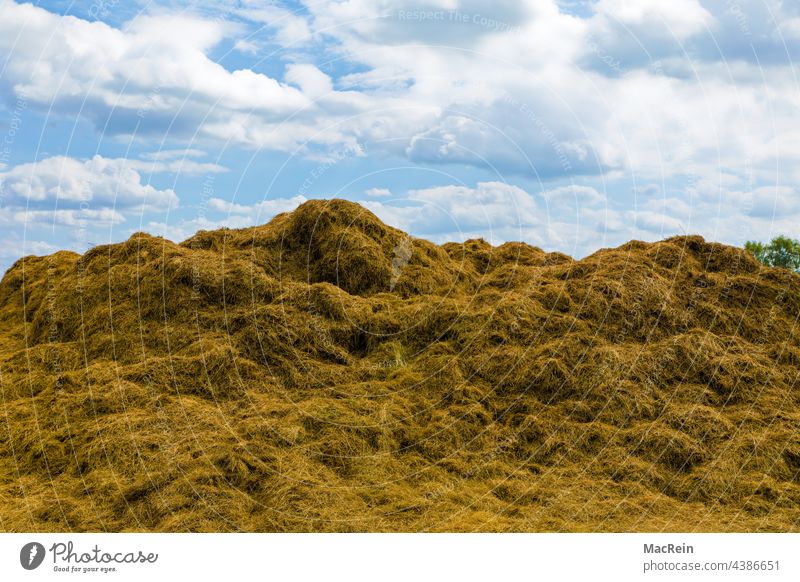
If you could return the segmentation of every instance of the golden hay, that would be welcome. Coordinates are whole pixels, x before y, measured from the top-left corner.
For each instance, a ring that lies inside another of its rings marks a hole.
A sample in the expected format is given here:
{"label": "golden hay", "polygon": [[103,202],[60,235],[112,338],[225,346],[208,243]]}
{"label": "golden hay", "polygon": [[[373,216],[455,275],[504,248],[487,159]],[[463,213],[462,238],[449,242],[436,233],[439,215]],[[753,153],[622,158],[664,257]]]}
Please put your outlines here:
{"label": "golden hay", "polygon": [[0,282],[0,530],[11,531],[791,531],[800,530],[800,275],[763,267],[744,251],[690,236],[604,249],[580,261],[515,242],[493,247],[481,239],[438,246],[387,226],[361,206],[340,200],[315,200],[256,228],[200,232],[180,245],[139,232],[123,243],[97,247],[82,256],[67,252],[18,260]]}

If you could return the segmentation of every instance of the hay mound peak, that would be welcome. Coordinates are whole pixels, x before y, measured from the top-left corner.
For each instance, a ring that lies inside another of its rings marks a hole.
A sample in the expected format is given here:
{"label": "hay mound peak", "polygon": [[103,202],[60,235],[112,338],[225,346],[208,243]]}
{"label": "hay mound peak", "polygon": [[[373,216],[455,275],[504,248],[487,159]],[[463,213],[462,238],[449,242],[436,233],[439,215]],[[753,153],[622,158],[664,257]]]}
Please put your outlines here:
{"label": "hay mound peak", "polygon": [[689,235],[652,243],[635,241],[577,260],[517,242],[494,246],[480,239],[437,245],[388,226],[363,206],[342,200],[312,200],[257,227],[200,232],[180,244],[138,232],[122,243],[95,247],[83,255],[67,252],[17,260],[0,281],[0,458],[0,529],[19,531],[796,531],[800,518],[800,327],[800,275],[759,265],[747,252]]}

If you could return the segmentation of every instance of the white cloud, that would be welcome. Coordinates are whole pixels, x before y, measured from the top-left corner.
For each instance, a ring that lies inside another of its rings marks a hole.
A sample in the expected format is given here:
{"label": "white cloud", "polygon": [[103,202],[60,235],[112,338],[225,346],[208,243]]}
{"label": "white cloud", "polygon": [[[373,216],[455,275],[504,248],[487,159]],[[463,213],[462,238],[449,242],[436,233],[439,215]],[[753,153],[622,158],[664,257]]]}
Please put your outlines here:
{"label": "white cloud", "polygon": [[[368,205],[400,225],[434,237],[459,236],[486,228],[496,235],[589,250],[609,237],[653,236],[685,227],[736,240],[749,224],[760,233],[797,215],[798,194],[791,185],[800,180],[800,132],[796,77],[790,62],[800,51],[792,36],[800,11],[790,3],[773,0],[674,0],[599,0],[584,18],[564,13],[553,0],[525,1],[427,0],[413,8],[442,14],[427,20],[412,15],[405,0],[306,1],[294,12],[267,0],[241,1],[234,14],[251,21],[247,31],[224,21],[163,12],[138,17],[121,28],[57,16],[37,7],[0,0],[0,58],[6,62],[2,84],[12,97],[24,95],[30,105],[73,117],[81,115],[110,132],[147,139],[158,133],[195,140],[285,151],[322,160],[336,160],[339,153],[365,150],[377,167],[395,155],[422,164],[448,164],[457,173],[462,163],[486,170],[492,178],[471,186],[448,185],[409,193],[414,206],[391,205],[379,199],[390,193],[373,188]],[[217,173],[226,168],[203,161],[202,152],[191,149],[152,153],[125,163],[107,159],[123,176],[122,199],[141,202],[142,172]],[[273,71],[290,61],[283,76],[276,79],[248,68],[230,72],[208,57],[224,38],[237,38],[238,51],[250,55],[254,47],[284,48],[264,69]],[[58,191],[62,204],[88,194],[69,179],[78,170],[66,172],[66,181],[16,179],[20,195],[47,201]],[[211,210],[228,213],[231,223],[245,224],[253,212],[269,216],[277,207],[218,202]],[[634,186],[639,190],[627,199],[606,200],[606,191],[618,187],[628,194]],[[554,186],[596,175],[595,186]],[[536,195],[504,185],[517,179]],[[108,187],[101,200],[117,200],[117,188]]]}
{"label": "white cloud", "polygon": [[685,226],[678,220],[664,213],[645,210],[627,211],[625,217],[629,223],[634,225],[638,228],[650,232],[655,233],[663,237],[682,232],[686,233]]}
{"label": "white cloud", "polygon": [[542,215],[536,202],[531,195],[519,187],[500,182],[480,182],[473,188],[462,186],[443,186],[409,191],[409,198],[438,208],[444,211],[465,230],[474,230],[477,225],[486,226],[501,225],[505,227],[537,225],[542,222]]}
{"label": "white cloud", "polygon": [[708,209],[723,217],[736,216],[744,216],[764,220],[771,220],[794,219],[800,221],[800,193],[795,187],[778,185],[756,187],[748,190],[743,190],[732,187],[727,187],[705,181],[700,183],[694,188],[690,189],[689,194],[694,197],[696,206],[704,209]]}
{"label": "white cloud", "polygon": [[185,175],[189,176],[194,175],[205,175],[228,172],[228,168],[215,163],[199,162],[192,160],[182,159],[178,159],[166,161],[152,161],[127,159],[118,161],[132,169],[150,173],[168,173]]}
{"label": "white cloud", "polygon": [[144,231],[154,236],[162,236],[167,239],[176,242],[181,242],[189,238],[195,234],[200,230],[214,230],[225,227],[232,228],[241,228],[253,225],[246,217],[241,216],[239,217],[229,217],[223,220],[213,220],[202,217],[191,219],[181,219],[173,222],[155,221],[149,221],[142,224],[134,230],[130,230],[129,235],[136,231]]}
{"label": "white cloud", "polygon": [[[232,13],[267,27],[271,40],[289,49],[302,39],[320,41],[353,72],[334,79],[312,62],[313,52],[287,67],[282,82],[247,68],[229,72],[207,55],[224,37],[239,34],[243,51],[256,40],[224,20],[166,13],[139,16],[118,30],[105,24],[61,17],[36,7],[0,0],[0,54],[9,60],[3,76],[15,93],[56,111],[86,115],[98,126],[122,134],[163,132],[205,137],[319,157],[369,141],[377,152],[405,155],[419,163],[461,163],[544,179],[630,171],[649,179],[673,176],[694,162],[698,174],[735,166],[745,157],[760,168],[776,168],[776,153],[800,162],[800,126],[796,119],[796,89],[790,68],[763,69],[745,61],[722,67],[714,59],[694,61],[685,41],[709,38],[710,29],[726,40],[746,24],[759,39],[768,37],[769,28],[751,17],[739,23],[723,1],[602,0],[593,5],[594,14],[586,19],[564,13],[553,0],[524,3],[501,0],[490,5],[478,0],[428,0],[412,10],[403,0],[307,2],[295,12],[268,0],[245,1]],[[768,0],[776,19],[798,17],[783,4]],[[628,59],[614,70],[605,57]],[[659,47],[639,46],[638,41],[657,42]],[[743,10],[751,10],[752,0],[742,0]],[[626,57],[632,47],[643,57]],[[665,74],[667,70],[681,70],[681,76]],[[414,16],[432,11],[436,18]]]}
{"label": "white cloud", "polygon": [[286,212],[294,209],[301,204],[308,200],[302,195],[298,195],[291,198],[281,198],[264,200],[258,203],[250,205],[244,205],[226,201],[218,198],[212,198],[209,202],[209,208],[215,211],[225,213],[229,215],[240,215],[247,216],[251,224],[257,224],[268,220],[278,213]]}
{"label": "white cloud", "polygon": [[87,226],[98,227],[106,227],[122,223],[126,220],[123,214],[110,208],[100,208],[98,209],[41,210],[22,210],[13,213],[14,221],[20,224],[35,223],[41,225],[55,225],[75,227]]}
{"label": "white cloud", "polygon": [[[24,256],[33,254],[36,255],[45,255],[56,251],[59,248],[47,242],[39,240],[24,240],[13,234],[0,240],[0,259],[4,259],[7,261],[12,261]],[[3,268],[0,268],[0,276],[2,276]]]}
{"label": "white cloud", "polygon": [[212,213],[224,214],[224,217],[216,218],[206,216],[178,219],[171,223],[162,221],[150,221],[141,227],[151,234],[160,235],[171,240],[179,242],[187,239],[194,235],[198,230],[213,230],[221,228],[244,228],[266,223],[277,214],[293,210],[308,199],[299,195],[291,198],[281,198],[265,200],[251,205],[239,204],[223,200],[219,198],[211,198],[208,202],[208,210]]}
{"label": "white cloud", "polygon": [[678,40],[683,40],[706,29],[714,20],[712,16],[701,4],[698,0],[671,0],[667,2],[660,0],[600,0],[594,7],[597,14],[614,23],[623,24],[633,35],[654,34],[657,29],[665,30],[667,34],[674,35]]}
{"label": "white cloud", "polygon": [[243,7],[236,10],[236,14],[243,18],[265,25],[275,31],[275,41],[284,46],[292,46],[307,42],[311,39],[311,33],[307,19],[303,16],[279,6],[272,2],[261,0],[244,0]]}
{"label": "white cloud", "polygon": [[248,40],[240,39],[234,45],[234,50],[244,54],[250,55],[254,55],[258,53],[259,47],[257,43]]}
{"label": "white cloud", "polygon": [[215,163],[201,162],[190,158],[201,158],[207,155],[204,151],[194,148],[185,149],[166,149],[140,154],[140,159],[126,159],[127,165],[131,169],[153,173],[171,173],[185,175],[204,175],[228,172],[228,168]]}
{"label": "white cloud", "polygon": [[325,96],[333,91],[332,79],[312,64],[293,64],[288,66],[285,75],[285,79],[287,82],[297,86],[307,95],[312,98],[319,98]]}
{"label": "white cloud", "polygon": [[73,17],[62,17],[28,4],[21,5],[9,0],[0,0],[0,56],[5,62],[2,80],[18,96],[23,96],[29,103],[54,108],[54,112],[71,111],[87,116],[100,128],[119,133],[182,132],[245,140],[252,125],[269,126],[295,111],[309,106],[312,102],[297,89],[249,69],[229,71],[208,57],[207,52],[235,29],[223,21],[176,14],[139,15],[119,30],[101,22],[89,22]]}
{"label": "white cloud", "polygon": [[[473,238],[482,238],[495,245],[510,241],[522,241],[550,250],[557,250],[575,255],[582,255],[603,245],[609,238],[609,233],[604,223],[605,219],[615,219],[616,212],[596,209],[583,211],[580,220],[562,208],[539,210],[534,198],[526,193],[518,201],[519,212],[511,205],[504,210],[498,201],[519,196],[512,192],[494,197],[475,208],[472,216],[467,216],[460,205],[465,203],[464,187],[456,186],[435,188],[431,194],[437,203],[419,200],[414,204],[403,203],[387,204],[377,200],[366,200],[363,204],[388,224],[438,243],[451,242],[461,242]],[[478,185],[474,188],[467,188],[467,198],[481,198],[480,190],[486,191],[486,186]]]}
{"label": "white cloud", "polygon": [[[283,82],[245,68],[230,72],[210,59],[207,53],[227,35],[243,34],[225,21],[165,13],[139,16],[119,30],[105,24],[58,17],[42,9],[1,0],[0,53],[9,59],[3,76],[14,91],[43,106],[53,103],[54,110],[82,114],[110,132],[183,134],[320,157],[368,142],[379,152],[406,156],[418,163],[462,163],[544,179],[632,171],[651,179],[677,174],[693,161],[699,174],[735,166],[744,156],[762,168],[774,168],[776,152],[800,160],[800,127],[796,120],[796,91],[786,70],[762,71],[745,63],[729,70],[687,60],[681,41],[703,35],[726,10],[718,5],[713,15],[696,0],[601,0],[590,19],[562,13],[554,1],[485,3],[477,0],[428,1],[418,8],[442,13],[438,20],[409,17],[409,5],[401,0],[309,2],[297,13],[265,0],[246,2],[234,13],[267,26],[276,42],[288,48],[301,37],[323,39],[353,73],[333,79],[312,62],[313,53],[286,67]],[[645,66],[613,72],[602,62],[603,54],[638,34],[651,40],[659,35],[661,69]],[[663,74],[670,62],[687,65],[681,78]],[[766,90],[761,74],[769,76]],[[242,42],[255,42],[253,33]]]}
{"label": "white cloud", "polygon": [[446,185],[410,191],[405,199],[391,204],[378,200],[369,200],[361,202],[386,223],[406,231],[438,242],[453,241],[462,241],[469,238],[483,237],[494,243],[500,243],[510,240],[531,240],[541,243],[537,230],[546,223],[546,216],[540,210],[533,196],[516,186],[500,182],[480,182],[473,187],[458,185]]}
{"label": "white cloud", "polygon": [[391,190],[384,188],[370,188],[365,191],[364,194],[370,197],[390,197],[392,194]]}
{"label": "white cloud", "polygon": [[[159,211],[178,206],[178,197],[172,189],[161,190],[142,182],[140,174],[132,166],[137,166],[136,162],[122,159],[107,159],[98,155],[88,160],[78,160],[68,157],[58,156],[31,163],[22,164],[0,173],[0,183],[6,207],[25,206],[41,210],[60,208],[66,210],[80,206],[87,208],[134,208],[150,211]],[[150,162],[139,162],[149,167]]]}
{"label": "white cloud", "polygon": [[646,210],[651,210],[657,212],[669,214],[672,216],[686,219],[690,218],[693,212],[693,207],[690,200],[683,199],[676,196],[665,198],[656,198],[643,201],[641,207]]}
{"label": "white cloud", "polygon": [[142,153],[139,157],[145,160],[158,161],[170,160],[186,158],[191,158],[204,157],[207,155],[205,151],[194,148],[188,148],[184,149],[164,149],[152,152]]}
{"label": "white cloud", "polygon": [[607,201],[606,196],[597,191],[595,188],[588,186],[570,185],[555,188],[542,193],[542,196],[552,204],[574,204],[592,206],[600,206],[606,204]]}
{"label": "white cloud", "polygon": [[736,183],[726,177],[721,185],[707,180],[699,181],[694,189],[685,193],[646,197],[635,209],[613,200],[593,187],[575,184],[548,189],[535,196],[518,187],[503,183],[479,183],[473,186],[446,185],[409,192],[406,198],[390,203],[379,200],[368,200],[362,203],[388,224],[440,243],[482,237],[495,244],[511,240],[522,240],[549,250],[559,250],[579,258],[602,247],[617,246],[631,239],[653,241],[680,234],[699,233],[711,240],[726,240],[738,245],[751,238],[766,239],[780,232],[792,232],[800,214],[800,197],[793,188],[773,186],[746,191],[731,189]]}

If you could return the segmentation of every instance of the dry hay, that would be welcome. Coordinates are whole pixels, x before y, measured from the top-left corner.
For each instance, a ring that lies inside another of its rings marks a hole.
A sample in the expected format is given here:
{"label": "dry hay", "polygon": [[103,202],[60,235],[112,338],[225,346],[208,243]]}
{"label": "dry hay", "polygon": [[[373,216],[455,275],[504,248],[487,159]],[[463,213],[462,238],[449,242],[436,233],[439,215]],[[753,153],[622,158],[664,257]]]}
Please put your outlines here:
{"label": "dry hay", "polygon": [[743,251],[687,236],[602,250],[580,261],[515,242],[495,248],[481,240],[438,246],[388,227],[357,204],[315,200],[258,228],[201,232],[180,245],[144,234],[79,255],[65,252],[19,260],[0,282],[0,403],[0,530],[14,531],[796,531],[800,522],[800,410],[797,383],[800,366],[800,276],[761,266]]}

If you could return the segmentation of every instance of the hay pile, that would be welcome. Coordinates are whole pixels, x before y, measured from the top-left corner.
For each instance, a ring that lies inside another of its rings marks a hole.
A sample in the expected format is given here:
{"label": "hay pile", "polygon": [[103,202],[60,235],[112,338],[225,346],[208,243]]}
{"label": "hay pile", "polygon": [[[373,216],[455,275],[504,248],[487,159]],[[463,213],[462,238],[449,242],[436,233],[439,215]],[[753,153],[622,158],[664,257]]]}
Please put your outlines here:
{"label": "hay pile", "polygon": [[602,250],[581,261],[514,242],[494,248],[482,240],[437,246],[390,228],[356,203],[314,200],[257,228],[202,232],[180,245],[144,234],[79,255],[67,252],[19,260],[0,282],[0,530],[207,531],[763,531],[798,531],[800,522],[800,275],[761,266],[746,252],[689,236]]}

